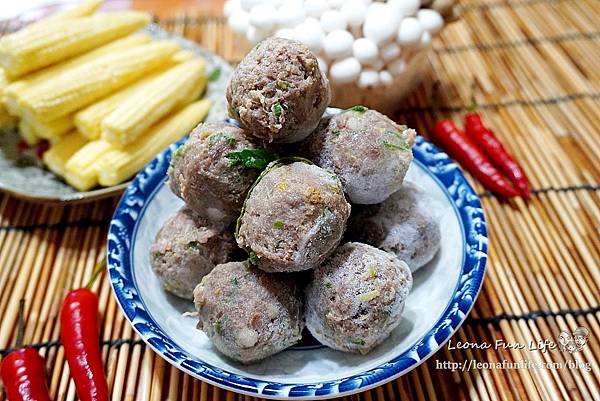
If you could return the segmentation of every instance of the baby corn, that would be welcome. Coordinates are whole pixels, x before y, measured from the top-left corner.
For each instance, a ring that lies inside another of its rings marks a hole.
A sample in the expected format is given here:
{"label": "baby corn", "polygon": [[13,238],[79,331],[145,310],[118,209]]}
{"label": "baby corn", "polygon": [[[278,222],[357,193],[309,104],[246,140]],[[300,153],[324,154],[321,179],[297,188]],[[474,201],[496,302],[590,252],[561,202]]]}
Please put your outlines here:
{"label": "baby corn", "polygon": [[150,75],[146,77],[95,103],[79,111],[75,115],[75,124],[77,128],[84,136],[90,140],[95,140],[100,138],[102,120],[120,105],[123,101],[131,96],[138,90],[143,87],[150,81],[163,71],[172,65],[182,61],[186,61],[194,57],[193,52],[186,50],[180,50],[172,56],[169,62],[162,68]]}
{"label": "baby corn", "polygon": [[10,83],[6,86],[5,91],[6,101],[10,107],[9,111],[14,115],[18,115],[19,111],[18,99],[24,92],[33,87],[47,81],[55,79],[61,75],[69,72],[75,68],[105,55],[114,53],[122,50],[149,43],[152,38],[146,34],[133,34],[126,37],[116,40],[82,55],[25,76],[18,80]]}
{"label": "baby corn", "polygon": [[53,80],[40,84],[23,94],[19,104],[25,111],[41,121],[48,121],[68,114],[84,107],[115,90],[122,87],[164,64],[172,54],[178,50],[179,46],[171,42],[155,42],[116,53],[103,56],[95,60],[75,68],[68,74],[63,74]]}
{"label": "baby corn", "polygon": [[199,123],[204,120],[210,108],[210,100],[204,99],[188,105],[171,116],[165,118],[136,140],[122,149],[113,149],[103,155],[98,163],[99,179],[100,184],[104,186],[110,186],[118,184],[130,178],[162,150],[172,143],[177,141],[187,134]]}
{"label": "baby corn", "polygon": [[149,14],[138,12],[128,11],[115,13],[102,13],[91,16],[72,18],[66,23],[61,20],[51,21],[4,36],[0,40],[0,64],[6,71],[9,77],[14,78],[21,76],[28,72],[44,67],[77,55],[118,38],[129,34],[145,26],[150,20]]}
{"label": "baby corn", "polygon": [[43,159],[47,167],[52,171],[58,175],[63,176],[65,175],[65,168],[68,160],[81,148],[85,145],[87,141],[81,134],[76,131],[72,131],[72,132],[62,137],[43,154]]}
{"label": "baby corn", "polygon": [[35,24],[56,21],[85,16],[94,14],[99,8],[102,4],[104,0],[84,0],[76,6],[61,12],[56,13],[45,18],[35,23]]}
{"label": "baby corn", "polygon": [[74,128],[73,115],[69,115],[47,122],[42,122],[30,117],[23,118],[20,126],[32,131],[37,137],[47,139],[56,139]]}
{"label": "baby corn", "polygon": [[37,143],[40,139],[36,134],[31,127],[26,124],[23,123],[23,121],[20,121],[18,125],[19,132],[22,139],[29,145],[33,145]]}
{"label": "baby corn", "polygon": [[64,178],[69,184],[80,191],[86,191],[98,185],[98,172],[99,167],[98,162],[102,155],[106,154],[112,148],[110,144],[101,140],[97,140],[86,144],[73,154],[73,155],[67,162],[64,169]]}
{"label": "baby corn", "polygon": [[173,55],[172,60],[175,63],[180,63],[188,61],[193,59],[197,57],[196,56],[191,50],[181,50],[177,52],[177,53]]}
{"label": "baby corn", "polygon": [[0,67],[0,127],[6,126],[14,124],[15,120],[9,113],[5,106],[4,97],[5,90],[8,83],[4,70]]}
{"label": "baby corn", "polygon": [[124,145],[134,140],[156,122],[187,100],[192,101],[190,91],[198,92],[198,86],[204,78],[204,61],[200,59],[195,59],[183,63],[172,68],[159,75],[142,88],[135,95],[128,98],[102,121],[102,138],[117,145]]}

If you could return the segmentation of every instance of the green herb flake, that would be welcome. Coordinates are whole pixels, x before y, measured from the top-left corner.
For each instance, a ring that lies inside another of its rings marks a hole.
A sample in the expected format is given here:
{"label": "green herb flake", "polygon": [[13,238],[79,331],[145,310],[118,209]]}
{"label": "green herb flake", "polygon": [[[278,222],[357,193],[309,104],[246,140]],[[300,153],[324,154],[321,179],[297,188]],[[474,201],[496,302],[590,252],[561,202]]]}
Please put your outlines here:
{"label": "green herb flake", "polygon": [[369,278],[376,278],[378,274],[377,271],[377,269],[375,265],[370,265],[367,271]]}
{"label": "green herb flake", "polygon": [[160,258],[162,255],[162,253],[158,251],[153,253],[153,256],[156,260],[156,258]]}
{"label": "green herb flake", "polygon": [[277,81],[277,86],[282,90],[287,90],[291,85],[291,83],[289,81],[280,79],[280,80]]}
{"label": "green herb flake", "polygon": [[226,142],[227,142],[229,146],[234,147],[237,145],[237,140],[234,138],[228,137],[227,139],[226,137]]}
{"label": "green herb flake", "polygon": [[361,338],[358,338],[351,341],[353,344],[361,346],[365,346],[366,345],[366,341],[365,340]]}
{"label": "green herb flake", "polygon": [[217,81],[220,77],[222,72],[221,67],[215,67],[209,76],[208,79],[209,82],[213,82]]}
{"label": "green herb flake", "polygon": [[239,278],[235,277],[230,280],[232,286],[237,287],[239,284],[238,279]]}
{"label": "green herb flake", "polygon": [[186,151],[185,149],[185,145],[182,145],[176,149],[173,153],[171,159],[171,164],[177,163],[178,161],[184,157]]}
{"label": "green herb flake", "polygon": [[213,324],[214,329],[217,334],[221,334],[222,330],[222,324],[221,320],[216,320]]}
{"label": "green herb flake", "polygon": [[284,222],[278,220],[274,222],[274,228],[279,229],[283,229],[285,226]]}
{"label": "green herb flake", "polygon": [[326,288],[330,289],[334,286],[333,285],[332,283],[328,281],[329,282],[325,282],[325,284],[324,284]]}
{"label": "green herb flake", "polygon": [[335,130],[332,130],[332,135],[335,137],[339,137],[341,135],[341,131],[337,129],[333,129]]}
{"label": "green herb flake", "polygon": [[229,160],[231,166],[242,165],[247,168],[263,169],[271,162],[277,159],[277,155],[265,149],[243,149],[242,151],[236,152],[231,152],[226,156]]}
{"label": "green herb flake", "polygon": [[248,254],[248,260],[250,264],[254,265],[258,265],[258,259],[259,259],[256,253],[257,252],[251,251]]}
{"label": "green herb flake", "polygon": [[360,105],[356,105],[351,107],[345,110],[348,111],[355,111],[361,113],[363,113],[369,109],[365,106]]}
{"label": "green herb flake", "polygon": [[384,140],[383,145],[384,147],[393,150],[404,151],[408,151],[411,149],[406,144],[398,145],[385,141]]}
{"label": "green herb flake", "polygon": [[281,122],[281,117],[283,116],[284,112],[284,107],[280,102],[276,102],[271,106],[271,110],[273,113],[278,124],[279,123]]}
{"label": "green herb flake", "polygon": [[359,300],[363,302],[369,302],[380,296],[380,291],[378,290],[374,290],[369,292],[368,293],[359,295]]}

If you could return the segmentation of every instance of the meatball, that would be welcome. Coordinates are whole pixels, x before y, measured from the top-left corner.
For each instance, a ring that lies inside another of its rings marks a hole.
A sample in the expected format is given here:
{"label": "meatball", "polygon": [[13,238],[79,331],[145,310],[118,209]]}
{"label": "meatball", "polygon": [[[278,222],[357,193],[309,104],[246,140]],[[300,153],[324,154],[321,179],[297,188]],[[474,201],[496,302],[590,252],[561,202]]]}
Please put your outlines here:
{"label": "meatball", "polygon": [[315,132],[307,138],[302,147],[307,156],[321,167],[333,170],[341,179],[345,192],[353,204],[371,204],[380,203],[399,189],[412,160],[411,149],[414,143],[416,132],[403,126],[398,125],[384,115],[374,110],[367,110],[361,106],[355,107],[323,120]]}
{"label": "meatball", "polygon": [[346,202],[339,179],[333,174],[314,165],[303,162],[294,162],[290,164],[275,164],[258,182],[249,195],[238,223],[237,243],[250,253],[251,261],[261,269],[268,272],[287,272],[311,269],[323,262],[339,243],[343,235],[350,212],[350,205]]}
{"label": "meatball", "polygon": [[313,336],[323,344],[338,350],[365,354],[387,338],[400,322],[406,298],[412,286],[413,279],[408,266],[393,255],[366,244],[358,243],[346,243],[335,251],[322,266],[314,270],[310,281],[305,292],[306,314],[306,325]]}
{"label": "meatball", "polygon": [[411,183],[405,182],[400,190],[390,196],[387,200],[380,204],[367,206],[356,211],[352,216],[349,224],[348,237],[353,240],[367,243],[383,250],[394,254],[408,265],[413,273],[434,258],[440,247],[441,239],[440,228],[437,219],[431,214],[431,205],[426,193]]}
{"label": "meatball", "polygon": [[233,359],[245,363],[255,362],[277,353],[300,341],[304,323],[302,295],[292,276],[288,275],[267,274],[245,262],[231,262],[216,266],[194,290],[194,301],[199,317],[198,328],[204,331],[219,351]]}
{"label": "meatball", "polygon": [[266,141],[288,143],[302,140],[314,130],[330,101],[331,95],[328,80],[320,70],[317,59],[304,44],[297,41],[273,37],[263,41],[247,54],[234,71],[226,92],[230,113],[234,117],[254,136]]}
{"label": "meatball", "polygon": [[153,270],[166,290],[182,298],[193,299],[193,290],[203,277],[207,274],[218,264],[227,262],[236,248],[233,237],[230,233],[207,227],[205,222],[190,209],[184,207],[164,223],[150,249],[150,262]]}
{"label": "meatball", "polygon": [[170,180],[169,185],[174,194],[183,199],[190,208],[216,225],[227,225],[237,218],[248,190],[255,180],[257,175],[256,170],[245,168],[241,165],[233,165],[227,157],[229,153],[255,148],[254,144],[247,140],[244,134],[244,130],[223,122],[224,123],[205,123],[197,127],[191,134],[187,142],[174,152],[168,174]]}

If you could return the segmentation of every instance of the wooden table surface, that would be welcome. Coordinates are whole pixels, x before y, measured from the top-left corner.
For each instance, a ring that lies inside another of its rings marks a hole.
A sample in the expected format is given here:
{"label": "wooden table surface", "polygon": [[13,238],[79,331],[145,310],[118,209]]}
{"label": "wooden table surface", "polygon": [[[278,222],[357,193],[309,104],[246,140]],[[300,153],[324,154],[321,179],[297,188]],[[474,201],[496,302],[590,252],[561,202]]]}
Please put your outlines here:
{"label": "wooden table surface", "polygon": [[[426,79],[441,81],[440,112],[460,122],[469,105],[474,81],[482,116],[526,169],[535,191],[530,203],[517,199],[502,202],[469,176],[484,205],[490,238],[488,270],[483,289],[468,319],[455,334],[456,341],[493,343],[497,340],[526,343],[546,339],[556,340],[559,333],[584,326],[590,333],[589,342],[581,353],[519,349],[449,350],[446,346],[412,372],[383,386],[345,399],[462,400],[599,400],[600,302],[600,0],[460,0],[462,16],[434,40]],[[0,194],[0,353],[13,344],[18,299],[28,300],[25,343],[35,345],[46,358],[52,396],[56,400],[75,400],[75,394],[58,337],[57,311],[67,290],[87,282],[96,261],[104,255],[106,232],[117,199],[67,207],[35,205]],[[144,345],[125,320],[113,298],[106,276],[93,288],[99,292],[104,357],[113,400],[247,400],[254,399],[218,389],[178,371]],[[113,2],[111,6],[151,10],[163,26],[188,37],[234,62],[242,57],[247,45],[228,30],[220,12],[222,2],[205,0],[138,0]],[[428,92],[419,87],[394,117],[426,136],[435,119]],[[439,362],[467,363],[472,360],[488,363],[530,361],[552,364],[580,364],[585,368],[504,369],[482,368],[461,372],[440,368]]]}

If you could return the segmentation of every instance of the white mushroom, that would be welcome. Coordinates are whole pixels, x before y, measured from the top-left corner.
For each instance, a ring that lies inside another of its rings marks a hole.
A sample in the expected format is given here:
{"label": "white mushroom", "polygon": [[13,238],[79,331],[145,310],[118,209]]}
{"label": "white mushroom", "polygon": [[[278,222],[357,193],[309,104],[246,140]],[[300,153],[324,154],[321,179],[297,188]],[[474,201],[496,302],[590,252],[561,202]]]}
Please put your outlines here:
{"label": "white mushroom", "polygon": [[232,30],[237,33],[245,34],[247,30],[250,25],[249,16],[244,10],[238,9],[240,10],[235,10],[229,18],[228,22]]}
{"label": "white mushroom", "polygon": [[376,44],[372,40],[364,38],[359,38],[354,41],[353,46],[353,53],[354,57],[358,59],[362,64],[366,64],[377,60],[378,54],[378,48]]}
{"label": "white mushroom", "polygon": [[417,18],[413,17],[407,17],[402,20],[399,27],[398,31],[397,40],[399,44],[404,45],[411,45],[419,43],[424,30],[423,27]]}
{"label": "white mushroom", "polygon": [[404,16],[411,16],[415,15],[421,6],[420,0],[387,0],[387,4],[391,6],[400,12]]}
{"label": "white mushroom", "polygon": [[305,22],[297,26],[294,31],[294,38],[304,43],[313,53],[318,53],[322,50],[325,37],[325,35],[321,28],[319,21],[313,18],[308,18]]}
{"label": "white mushroom", "polygon": [[353,57],[349,57],[339,61],[335,62],[331,65],[330,71],[330,75],[336,82],[341,83],[349,83],[355,81],[359,77],[362,68],[361,65],[357,59]]}
{"label": "white mushroom", "polygon": [[387,5],[379,3],[372,3],[369,8],[363,27],[364,36],[374,41],[377,45],[384,43],[393,37],[397,32],[401,17],[399,13],[391,7]]}
{"label": "white mushroom", "polygon": [[277,10],[277,22],[280,27],[292,28],[300,24],[305,20],[306,14],[304,9],[301,3],[293,2],[284,2]]}
{"label": "white mushroom", "polygon": [[346,0],[322,0],[323,2],[327,1],[330,7],[332,8],[336,8],[338,9],[342,7]]}
{"label": "white mushroom", "polygon": [[388,71],[386,70],[384,70],[379,72],[379,79],[382,84],[387,86],[392,84],[394,79],[393,78],[392,74]]}
{"label": "white mushroom", "polygon": [[340,11],[344,16],[349,26],[354,27],[358,27],[364,22],[368,8],[367,4],[366,4],[361,0],[349,0],[341,7]]}
{"label": "white mushroom", "polygon": [[240,0],[227,0],[224,4],[224,14],[226,17],[230,17],[233,13],[234,11],[242,9]]}
{"label": "white mushroom", "polygon": [[324,51],[327,57],[335,59],[341,58],[352,54],[352,48],[354,40],[352,36],[348,31],[344,30],[335,30],[326,35],[323,45]]}
{"label": "white mushroom", "polygon": [[240,0],[240,4],[243,9],[244,10],[248,12],[255,6],[263,3],[263,0]]}
{"label": "white mushroom", "polygon": [[400,58],[390,63],[387,68],[390,73],[394,75],[399,75],[403,73],[405,71],[407,66],[405,61]]}
{"label": "white mushroom", "polygon": [[361,72],[357,82],[357,86],[361,88],[373,87],[379,85],[380,77],[378,72],[374,70],[365,70]]}
{"label": "white mushroom", "polygon": [[384,61],[388,61],[393,59],[399,56],[401,52],[401,51],[400,47],[394,42],[392,42],[382,47],[381,52],[381,57]]}
{"label": "white mushroom", "polygon": [[443,27],[444,23],[443,17],[435,10],[427,9],[422,9],[417,12],[417,17],[419,21],[422,25],[425,30],[432,34],[436,33]]}
{"label": "white mushroom", "polygon": [[328,65],[326,61],[322,58],[321,57],[317,57],[318,64],[320,69],[323,73],[327,74],[328,70]]}
{"label": "white mushroom", "polygon": [[264,3],[262,4],[258,4],[253,7],[250,12],[250,22],[255,28],[262,29],[266,30],[272,28],[275,23],[276,17],[276,9],[270,4]]}
{"label": "white mushroom", "polygon": [[320,0],[305,0],[304,7],[306,12],[308,16],[316,18],[320,18],[323,13],[329,9],[329,6],[326,1]]}
{"label": "white mushroom", "polygon": [[321,26],[325,32],[331,32],[335,30],[345,30],[347,27],[347,23],[345,18],[343,14],[338,10],[327,10],[322,14],[320,18],[320,22]]}
{"label": "white mushroom", "polygon": [[280,29],[275,32],[274,36],[277,37],[288,39],[294,39],[295,37],[295,33],[294,29],[286,28],[282,28],[284,29]]}
{"label": "white mushroom", "polygon": [[428,31],[424,31],[421,37],[420,42],[420,46],[421,48],[425,48],[429,46],[431,43],[431,39],[432,41],[431,35]]}

